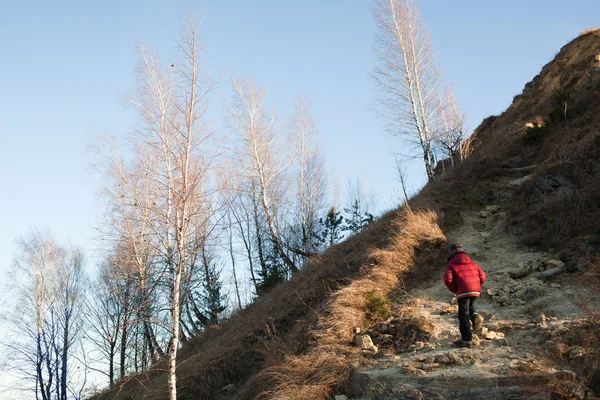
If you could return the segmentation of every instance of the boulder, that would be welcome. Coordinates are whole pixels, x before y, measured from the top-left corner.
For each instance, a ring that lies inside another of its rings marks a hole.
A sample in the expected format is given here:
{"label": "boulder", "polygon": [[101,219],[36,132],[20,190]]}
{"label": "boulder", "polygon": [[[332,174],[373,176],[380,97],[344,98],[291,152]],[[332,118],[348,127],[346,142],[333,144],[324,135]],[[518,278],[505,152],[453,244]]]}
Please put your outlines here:
{"label": "boulder", "polygon": [[363,335],[359,335],[355,336],[355,344],[362,350],[364,350],[369,351],[373,353],[377,353],[378,352],[378,348],[374,345],[372,340],[370,336],[366,334],[361,334]]}
{"label": "boulder", "polygon": [[334,400],[348,400],[348,397],[345,395],[335,395],[334,398]]}

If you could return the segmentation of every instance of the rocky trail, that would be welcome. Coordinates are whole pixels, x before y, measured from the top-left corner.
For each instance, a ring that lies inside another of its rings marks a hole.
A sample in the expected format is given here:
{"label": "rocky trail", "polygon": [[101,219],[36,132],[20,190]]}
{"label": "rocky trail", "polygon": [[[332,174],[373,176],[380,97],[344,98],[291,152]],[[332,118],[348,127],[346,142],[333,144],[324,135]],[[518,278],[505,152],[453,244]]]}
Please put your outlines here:
{"label": "rocky trail", "polygon": [[[418,313],[434,327],[428,339],[414,343],[405,352],[386,354],[383,350],[370,358],[369,363],[356,371],[351,378],[349,394],[336,396],[336,400],[355,399],[547,399],[558,383],[566,387],[558,390],[573,392],[573,399],[586,397],[585,388],[577,382],[581,381],[574,372],[560,367],[560,363],[548,353],[546,344],[581,323],[583,314],[580,299],[590,299],[576,282],[585,271],[585,267],[571,264],[566,253],[552,254],[534,252],[517,244],[517,240],[505,227],[505,214],[499,206],[491,204],[483,209],[462,214],[463,223],[447,235],[449,241],[461,243],[465,249],[487,274],[487,281],[476,304],[477,311],[485,318],[483,329],[473,335],[477,346],[472,349],[460,349],[453,347],[453,342],[459,338],[456,301],[442,282],[443,264],[438,275],[409,291]],[[371,329],[375,344],[379,344],[400,320],[391,319]],[[573,360],[583,356],[584,349],[576,346],[566,349],[565,358]],[[514,179],[507,179],[494,183],[497,189],[508,190],[518,184]]]}

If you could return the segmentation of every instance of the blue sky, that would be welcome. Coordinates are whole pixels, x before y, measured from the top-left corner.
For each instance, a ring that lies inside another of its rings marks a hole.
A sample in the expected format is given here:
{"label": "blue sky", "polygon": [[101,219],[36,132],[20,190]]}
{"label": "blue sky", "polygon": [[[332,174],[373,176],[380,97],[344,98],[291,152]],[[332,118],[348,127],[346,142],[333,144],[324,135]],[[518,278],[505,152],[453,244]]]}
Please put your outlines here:
{"label": "blue sky", "polygon": [[[89,227],[99,213],[96,198],[98,179],[88,168],[92,160],[88,150],[97,131],[123,135],[132,130],[136,116],[122,105],[119,94],[135,87],[136,45],[140,40],[167,56],[172,52],[167,26],[176,26],[176,3],[172,1],[11,1],[1,0],[0,27],[0,133],[1,142],[0,179],[3,189],[0,198],[0,271],[8,270],[14,250],[14,240],[30,228],[51,229],[61,241],[69,239],[91,251],[93,231]],[[302,1],[268,0],[208,0],[204,5],[206,12],[201,32],[212,58],[209,66],[217,73],[250,77],[267,90],[268,103],[284,122],[297,95],[304,94],[311,104],[330,168],[334,170],[343,184],[364,174],[370,188],[377,193],[380,210],[394,206],[396,182],[391,152],[396,142],[384,134],[372,108],[375,88],[368,74],[374,65],[373,42],[375,25],[366,0],[306,0]],[[593,0],[514,0],[492,1],[468,0],[422,0],[418,2],[446,80],[453,84],[458,100],[467,113],[469,127],[474,129],[484,117],[502,112],[523,87],[560,48],[586,28],[600,26],[600,2]],[[216,112],[230,97],[230,85],[226,80],[217,92],[214,104]],[[410,182],[416,189],[423,181],[422,170],[414,168]]]}

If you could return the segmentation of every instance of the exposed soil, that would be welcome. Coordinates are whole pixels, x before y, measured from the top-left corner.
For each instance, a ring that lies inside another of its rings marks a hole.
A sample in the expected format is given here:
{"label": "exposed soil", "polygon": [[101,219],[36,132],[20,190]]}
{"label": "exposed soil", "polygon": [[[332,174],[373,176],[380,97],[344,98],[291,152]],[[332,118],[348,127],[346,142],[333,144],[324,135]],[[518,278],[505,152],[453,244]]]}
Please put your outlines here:
{"label": "exposed soil", "polygon": [[[570,273],[566,271],[547,277],[560,263],[557,255],[536,252],[518,245],[516,237],[506,230],[506,215],[498,205],[490,204],[481,210],[463,213],[461,225],[447,233],[448,241],[461,243],[465,249],[487,274],[487,280],[476,303],[477,310],[485,319],[483,330],[475,333],[476,349],[458,349],[452,345],[459,337],[456,301],[441,280],[444,265],[440,266],[440,274],[410,290],[409,294],[414,297],[420,315],[432,324],[434,329],[428,342],[415,342],[408,351],[374,358],[370,363],[353,374],[348,395],[354,399],[515,399],[584,398],[586,390],[576,373],[562,369],[560,361],[548,352],[547,343],[558,338],[572,327],[580,325],[585,316],[579,299],[598,299],[582,291],[581,282],[587,272],[579,271]],[[496,190],[504,188],[508,191],[519,183],[507,179],[493,183]],[[577,348],[567,348],[565,358],[577,359]],[[572,392],[573,397],[556,397],[558,392]]]}

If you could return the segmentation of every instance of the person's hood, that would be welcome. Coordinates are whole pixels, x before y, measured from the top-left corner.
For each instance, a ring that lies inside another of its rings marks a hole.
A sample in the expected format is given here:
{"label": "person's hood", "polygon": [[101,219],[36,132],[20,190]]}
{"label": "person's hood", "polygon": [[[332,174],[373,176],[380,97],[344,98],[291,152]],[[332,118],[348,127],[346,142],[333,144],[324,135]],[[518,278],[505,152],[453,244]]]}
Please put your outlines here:
{"label": "person's hood", "polygon": [[468,264],[472,261],[471,260],[468,254],[463,252],[460,252],[453,255],[451,255],[448,262],[454,264]]}

